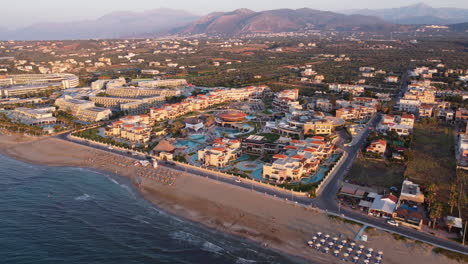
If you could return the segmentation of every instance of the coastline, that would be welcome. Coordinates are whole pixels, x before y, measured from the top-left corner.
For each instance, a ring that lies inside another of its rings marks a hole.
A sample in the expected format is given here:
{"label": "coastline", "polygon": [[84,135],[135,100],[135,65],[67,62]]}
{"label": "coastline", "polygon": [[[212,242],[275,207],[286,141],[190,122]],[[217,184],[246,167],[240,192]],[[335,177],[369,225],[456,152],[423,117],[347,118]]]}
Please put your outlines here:
{"label": "coastline", "polygon": [[[279,252],[314,263],[334,263],[339,260],[330,254],[322,254],[306,246],[306,242],[316,231],[353,238],[361,227],[332,219],[321,213],[306,210],[280,200],[273,199],[262,194],[238,187],[183,173],[177,172],[175,184],[169,185],[144,178],[140,191],[143,197],[159,208],[174,215],[202,225],[202,226],[252,241],[261,245],[267,244],[269,249]],[[5,155],[29,163],[49,166],[80,167],[106,174],[122,176],[134,182],[139,169],[131,165],[130,159],[103,151],[54,138],[30,138],[16,135],[8,136],[0,134],[0,152]],[[409,263],[415,261],[429,263],[458,263],[441,255],[433,254],[430,246],[409,241],[395,240],[392,235],[379,231],[371,230],[366,232],[369,237],[368,245],[385,251],[385,263]],[[99,162],[89,162],[98,159],[103,159]]]}

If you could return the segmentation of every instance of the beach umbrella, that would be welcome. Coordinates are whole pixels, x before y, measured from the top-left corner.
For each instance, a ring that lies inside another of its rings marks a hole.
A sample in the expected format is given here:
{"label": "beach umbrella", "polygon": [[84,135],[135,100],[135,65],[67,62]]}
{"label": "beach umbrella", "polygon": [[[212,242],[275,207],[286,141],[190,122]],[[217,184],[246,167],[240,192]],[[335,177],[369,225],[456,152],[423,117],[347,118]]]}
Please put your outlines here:
{"label": "beach umbrella", "polygon": [[365,264],[369,263],[369,260],[365,259],[367,260],[364,260],[364,263],[367,263]]}
{"label": "beach umbrella", "polygon": [[366,256],[367,258],[371,258],[372,255],[371,254],[367,254]]}
{"label": "beach umbrella", "polygon": [[362,249],[366,246],[363,245],[359,245],[359,248]]}
{"label": "beach umbrella", "polygon": [[317,248],[321,247],[321,244],[317,243],[316,246]]}
{"label": "beach umbrella", "polygon": [[317,236],[320,237],[322,234],[322,232],[317,232]]}
{"label": "beach umbrella", "polygon": [[333,246],[335,244],[333,242],[329,242],[328,244],[329,246]]}
{"label": "beach umbrella", "polygon": [[350,246],[353,248],[355,247],[353,246],[357,245],[353,242],[349,244],[351,245]]}
{"label": "beach umbrella", "polygon": [[359,256],[362,254],[362,250],[361,252],[360,250],[356,252],[356,255]]}
{"label": "beach umbrella", "polygon": [[325,247],[324,249],[323,247],[323,252],[326,253],[330,250],[329,249]]}
{"label": "beach umbrella", "polygon": [[382,251],[378,251],[378,255],[383,255],[383,252]]}
{"label": "beach umbrella", "polygon": [[311,239],[316,240],[317,238],[317,236],[313,236],[313,238]]}
{"label": "beach umbrella", "polygon": [[368,251],[370,253],[372,253],[374,251],[373,248],[369,248]]}
{"label": "beach umbrella", "polygon": [[309,246],[312,246],[313,245],[313,241],[309,241],[307,242]]}
{"label": "beach umbrella", "polygon": [[321,239],[320,241],[323,245],[325,243],[325,239]]}
{"label": "beach umbrella", "polygon": [[350,255],[348,253],[344,253],[343,255],[344,257],[348,257]]}
{"label": "beach umbrella", "polygon": [[335,250],[334,253],[335,256],[337,257],[339,253],[339,251],[337,250]]}
{"label": "beach umbrella", "polygon": [[356,257],[353,257],[354,262],[357,262],[359,258],[355,256]]}
{"label": "beach umbrella", "polygon": [[339,239],[337,237],[333,237],[333,240],[336,241]]}
{"label": "beach umbrella", "polygon": [[351,248],[347,248],[347,251],[350,252],[354,249]]}
{"label": "beach umbrella", "polygon": [[324,238],[329,239],[330,235],[329,236],[328,234],[324,236],[326,237]]}
{"label": "beach umbrella", "polygon": [[342,245],[338,245],[339,250],[340,250],[344,247]]}
{"label": "beach umbrella", "polygon": [[377,257],[376,260],[378,262],[379,262],[383,259],[381,257]]}

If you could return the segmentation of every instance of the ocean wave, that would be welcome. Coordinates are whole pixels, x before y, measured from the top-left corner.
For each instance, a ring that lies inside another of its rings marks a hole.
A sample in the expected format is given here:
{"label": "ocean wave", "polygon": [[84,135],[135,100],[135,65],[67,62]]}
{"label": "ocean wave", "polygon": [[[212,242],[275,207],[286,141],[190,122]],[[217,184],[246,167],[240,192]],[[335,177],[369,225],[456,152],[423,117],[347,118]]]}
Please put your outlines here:
{"label": "ocean wave", "polygon": [[87,194],[83,194],[83,195],[77,197],[76,196],[74,200],[79,201],[87,201],[92,200],[92,196],[91,196]]}
{"label": "ocean wave", "polygon": [[151,224],[147,221],[143,219],[146,219],[146,217],[141,215],[138,215],[132,218],[132,219],[137,221],[141,223],[147,224]]}
{"label": "ocean wave", "polygon": [[244,264],[255,263],[258,261],[246,259],[239,257],[237,257],[236,263],[239,264]]}
{"label": "ocean wave", "polygon": [[214,253],[219,253],[221,252],[225,250],[221,247],[210,242],[206,241],[202,244],[202,250]]}
{"label": "ocean wave", "polygon": [[202,245],[203,241],[202,239],[190,233],[189,233],[182,231],[175,231],[177,232],[173,232],[169,235],[172,239],[181,241],[186,242],[192,245],[198,246]]}

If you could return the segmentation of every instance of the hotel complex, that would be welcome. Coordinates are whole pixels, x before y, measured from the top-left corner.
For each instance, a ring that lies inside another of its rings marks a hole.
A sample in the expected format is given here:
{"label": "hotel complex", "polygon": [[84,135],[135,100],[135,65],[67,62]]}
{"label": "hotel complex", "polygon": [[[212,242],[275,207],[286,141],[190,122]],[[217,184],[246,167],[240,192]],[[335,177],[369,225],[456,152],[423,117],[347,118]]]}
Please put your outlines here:
{"label": "hotel complex", "polygon": [[94,102],[83,100],[73,99],[66,96],[64,98],[60,98],[55,101],[55,105],[59,107],[60,110],[67,111],[71,111],[71,113],[81,121],[90,122],[95,122],[104,120],[108,120],[112,114],[112,110],[104,108],[95,106]]}
{"label": "hotel complex", "polygon": [[57,73],[55,74],[28,74],[10,75],[2,76],[0,79],[0,86],[5,86],[4,88],[0,88],[0,97],[9,97],[18,96],[42,92],[57,89],[61,89],[74,88],[79,85],[79,79],[76,75],[72,74],[62,73]]}

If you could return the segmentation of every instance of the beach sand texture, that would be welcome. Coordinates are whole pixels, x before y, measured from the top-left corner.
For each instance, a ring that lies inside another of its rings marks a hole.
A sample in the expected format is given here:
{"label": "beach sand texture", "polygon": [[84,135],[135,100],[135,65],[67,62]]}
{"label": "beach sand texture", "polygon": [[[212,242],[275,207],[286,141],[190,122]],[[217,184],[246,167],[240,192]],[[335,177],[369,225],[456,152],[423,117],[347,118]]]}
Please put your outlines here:
{"label": "beach sand texture", "polygon": [[[31,163],[52,166],[68,166],[85,167],[117,174],[128,177],[135,181],[142,182],[141,192],[146,199],[152,202],[158,207],[179,216],[215,229],[255,241],[272,249],[316,263],[342,263],[330,254],[323,254],[305,245],[317,231],[334,236],[341,234],[344,238],[354,238],[360,227],[333,219],[321,213],[305,209],[301,207],[232,185],[224,184],[200,177],[165,169],[140,168],[133,166],[133,160],[103,151],[55,138],[30,138],[22,136],[0,135],[0,151],[8,156]],[[365,246],[384,251],[384,263],[449,263],[459,263],[442,255],[434,254],[430,245],[395,239],[392,235],[382,231],[371,230],[367,232],[368,240]]]}

